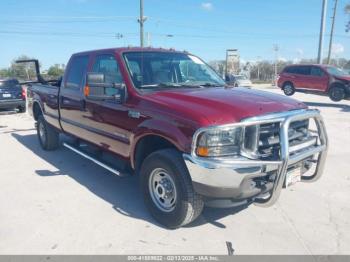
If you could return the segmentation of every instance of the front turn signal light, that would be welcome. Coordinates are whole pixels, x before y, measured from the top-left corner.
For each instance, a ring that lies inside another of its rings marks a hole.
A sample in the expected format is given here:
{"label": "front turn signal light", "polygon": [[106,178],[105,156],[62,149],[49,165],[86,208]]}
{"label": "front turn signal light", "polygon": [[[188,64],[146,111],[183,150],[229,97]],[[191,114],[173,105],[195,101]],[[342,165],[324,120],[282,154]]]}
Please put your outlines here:
{"label": "front turn signal light", "polygon": [[197,150],[197,154],[198,156],[207,157],[209,155],[209,151],[208,147],[198,147]]}

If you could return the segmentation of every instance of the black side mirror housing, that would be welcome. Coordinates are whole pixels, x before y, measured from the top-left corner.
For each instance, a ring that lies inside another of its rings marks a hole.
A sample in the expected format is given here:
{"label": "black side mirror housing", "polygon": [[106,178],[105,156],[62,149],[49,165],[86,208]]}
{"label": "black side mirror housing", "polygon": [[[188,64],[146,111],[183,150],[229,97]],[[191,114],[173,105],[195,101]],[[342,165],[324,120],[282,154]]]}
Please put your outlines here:
{"label": "black side mirror housing", "polygon": [[[105,74],[101,73],[99,73],[89,72],[88,74],[87,72],[86,86],[84,92],[85,95],[88,99],[97,101],[106,100],[113,100],[119,102],[117,103],[121,103],[124,101],[125,97],[126,90],[125,85],[124,83],[109,83],[104,79],[106,79]],[[106,94],[106,89],[111,89],[115,90],[115,94],[111,95]]]}

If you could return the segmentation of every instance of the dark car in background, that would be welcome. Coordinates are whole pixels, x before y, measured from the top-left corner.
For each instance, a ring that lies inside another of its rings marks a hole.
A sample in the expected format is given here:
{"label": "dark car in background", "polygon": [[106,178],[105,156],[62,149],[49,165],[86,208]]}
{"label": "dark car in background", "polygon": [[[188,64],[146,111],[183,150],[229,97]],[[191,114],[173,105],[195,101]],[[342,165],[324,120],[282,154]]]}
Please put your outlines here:
{"label": "dark car in background", "polygon": [[295,92],[314,93],[312,94],[328,95],[332,101],[338,102],[339,101],[350,98],[350,75],[344,71],[336,67],[327,65],[292,65],[284,68],[280,74],[278,80],[278,85],[284,92],[288,96],[292,96]]}
{"label": "dark car in background", "polygon": [[0,109],[13,110],[17,109],[20,112],[26,112],[26,95],[25,91],[22,87],[17,79],[12,78],[10,79],[0,79]]}

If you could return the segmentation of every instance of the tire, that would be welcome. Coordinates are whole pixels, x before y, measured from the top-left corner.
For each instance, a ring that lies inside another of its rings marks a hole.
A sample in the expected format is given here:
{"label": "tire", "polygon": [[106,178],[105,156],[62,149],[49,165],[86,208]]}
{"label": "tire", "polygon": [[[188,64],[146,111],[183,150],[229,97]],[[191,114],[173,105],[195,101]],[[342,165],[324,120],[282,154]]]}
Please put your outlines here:
{"label": "tire", "polygon": [[[183,226],[192,222],[200,215],[203,209],[204,203],[201,196],[194,191],[188,170],[180,153],[174,149],[165,149],[154,152],[145,159],[141,167],[140,176],[141,188],[144,196],[145,204],[153,217],[160,223],[168,228],[173,229]],[[164,193],[164,197],[160,195]]]}
{"label": "tire", "polygon": [[332,101],[337,102],[338,102],[344,99],[345,97],[345,91],[343,87],[339,86],[335,86],[331,87],[331,88],[329,92],[329,96]]}
{"label": "tire", "polygon": [[47,123],[42,115],[41,114],[38,118],[37,125],[37,133],[39,141],[41,146],[44,150],[51,151],[57,149],[59,145],[59,133],[51,126]]}
{"label": "tire", "polygon": [[18,109],[20,113],[25,113],[26,111],[26,107],[24,106],[20,106]]}
{"label": "tire", "polygon": [[290,96],[294,95],[295,91],[295,88],[293,84],[289,82],[285,82],[287,83],[284,83],[283,88],[282,88],[284,92],[284,93],[286,96]]}

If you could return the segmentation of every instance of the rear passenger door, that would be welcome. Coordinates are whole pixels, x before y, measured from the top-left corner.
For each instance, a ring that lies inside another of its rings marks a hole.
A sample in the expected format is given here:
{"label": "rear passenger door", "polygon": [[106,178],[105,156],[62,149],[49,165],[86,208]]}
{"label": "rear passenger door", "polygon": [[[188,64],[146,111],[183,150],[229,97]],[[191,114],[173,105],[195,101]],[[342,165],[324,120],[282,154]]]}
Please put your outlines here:
{"label": "rear passenger door", "polygon": [[293,83],[294,81],[294,86],[299,89],[308,89],[312,88],[312,85],[310,85],[310,77],[311,67],[309,66],[299,66],[295,67],[295,77]]}

